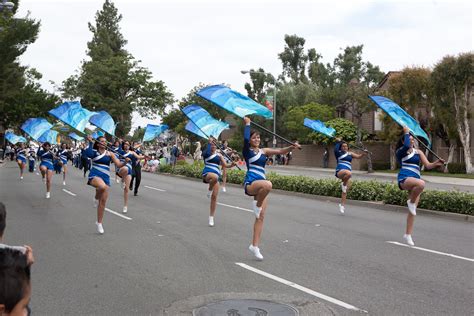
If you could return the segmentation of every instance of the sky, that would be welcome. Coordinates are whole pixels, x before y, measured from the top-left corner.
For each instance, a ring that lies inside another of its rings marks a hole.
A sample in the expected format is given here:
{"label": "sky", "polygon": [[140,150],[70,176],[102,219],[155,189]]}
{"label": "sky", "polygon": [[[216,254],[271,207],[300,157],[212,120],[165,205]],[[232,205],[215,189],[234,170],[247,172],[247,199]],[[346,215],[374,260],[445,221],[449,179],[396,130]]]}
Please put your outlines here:
{"label": "sky", "polygon": [[[332,62],[340,51],[347,46],[364,44],[363,58],[387,72],[414,65],[431,67],[447,54],[453,55],[473,50],[474,34],[474,7],[471,1],[430,1],[426,0],[394,1],[334,0],[330,1],[272,0],[114,0],[115,5],[123,16],[121,30],[128,43],[125,48],[153,73],[154,79],[163,81],[177,99],[181,99],[198,83],[213,84],[225,83],[245,94],[244,83],[250,80],[248,76],[241,74],[241,70],[261,67],[276,77],[283,71],[277,55],[284,50],[284,34],[295,34],[306,39],[305,49],[314,48],[323,56],[323,62]],[[78,71],[81,60],[86,58],[87,42],[91,40],[92,34],[88,29],[88,22],[94,23],[95,13],[102,8],[103,0],[20,0],[20,7],[17,18],[27,15],[42,22],[39,37],[20,59],[22,64],[34,67],[43,74],[41,85],[49,91],[57,91],[50,81],[60,85],[63,80]],[[159,119],[151,120],[134,115],[132,127],[144,126],[148,123],[159,123]]]}

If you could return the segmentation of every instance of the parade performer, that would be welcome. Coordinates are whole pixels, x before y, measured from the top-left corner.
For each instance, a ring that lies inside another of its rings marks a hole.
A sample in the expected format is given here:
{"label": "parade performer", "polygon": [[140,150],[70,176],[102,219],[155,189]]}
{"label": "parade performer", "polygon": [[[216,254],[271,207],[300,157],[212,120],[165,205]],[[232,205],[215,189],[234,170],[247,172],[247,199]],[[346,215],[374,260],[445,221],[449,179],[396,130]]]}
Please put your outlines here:
{"label": "parade performer", "polygon": [[[140,159],[136,159],[135,164],[131,167],[133,167],[133,169],[129,190],[133,190],[134,181],[135,183],[134,192],[134,196],[138,196],[138,191],[141,181],[141,166]],[[133,142],[132,145],[133,150],[136,154],[141,155],[142,155],[142,153],[140,149],[141,145],[137,142]]]}
{"label": "parade performer", "polygon": [[26,151],[25,144],[23,143],[19,143],[18,147],[16,149],[16,160],[20,170],[20,180],[23,180],[23,173],[26,166],[27,159],[26,158]]}
{"label": "parade performer", "polygon": [[63,184],[65,187],[66,183],[67,163],[68,159],[68,151],[69,151],[66,144],[63,143],[58,153],[59,159],[59,163],[62,167],[63,175]]}
{"label": "parade performer", "polygon": [[38,150],[37,155],[41,160],[40,166],[40,170],[42,177],[45,182],[46,186],[46,199],[49,199],[51,195],[50,193],[51,187],[51,182],[53,174],[54,167],[53,162],[54,156],[51,150],[51,145],[48,141],[40,145]]}
{"label": "parade performer", "polygon": [[124,192],[124,200],[123,213],[128,213],[128,197],[131,177],[133,170],[132,166],[136,163],[137,159],[144,159],[145,157],[134,152],[130,150],[130,142],[124,141],[122,144],[121,150],[118,153],[122,156],[121,159],[122,163],[127,157],[129,161],[122,165],[121,164],[119,169],[118,174],[122,179],[123,188]]}
{"label": "parade performer", "polygon": [[272,183],[266,179],[265,172],[266,161],[268,156],[280,154],[285,154],[300,146],[296,144],[283,148],[259,148],[260,142],[260,134],[256,131],[251,131],[250,127],[251,121],[249,117],[244,117],[244,141],[243,156],[247,165],[247,172],[245,176],[244,185],[245,194],[253,197],[253,208],[256,218],[254,223],[252,244],[248,248],[258,260],[263,260],[263,257],[258,246],[260,242],[264,218],[267,206],[267,198],[272,188]]}
{"label": "parade performer", "polygon": [[409,210],[407,218],[406,232],[403,237],[405,242],[410,246],[414,246],[414,242],[412,237],[414,221],[416,214],[416,210],[422,193],[424,189],[425,183],[420,176],[420,162],[424,165],[426,169],[431,169],[443,166],[445,160],[439,159],[431,164],[422,151],[416,148],[414,138],[410,134],[410,129],[404,125],[403,130],[403,135],[397,146],[396,156],[399,164],[401,167],[397,178],[399,189],[409,191],[409,199],[407,202],[408,210]]}
{"label": "parade performer", "polygon": [[112,162],[117,166],[121,167],[130,162],[128,158],[122,162],[117,159],[114,153],[112,153],[106,150],[106,137],[100,136],[94,144],[92,141],[92,136],[88,135],[87,138],[89,144],[87,148],[84,152],[86,156],[92,160],[92,166],[88,178],[87,184],[93,186],[96,190],[94,199],[94,203],[97,208],[97,221],[96,223],[98,234],[104,234],[103,220],[106,203],[108,198],[110,183],[110,163]]}
{"label": "parade performer", "polygon": [[341,214],[345,214],[345,207],[348,189],[350,188],[352,172],[352,158],[359,159],[366,155],[366,151],[360,154],[349,151],[349,147],[348,143],[344,142],[340,138],[336,138],[336,142],[334,150],[335,155],[337,163],[335,174],[336,177],[341,180],[341,189],[342,191],[341,202],[339,205],[339,209]]}
{"label": "parade performer", "polygon": [[219,190],[219,183],[218,181],[221,174],[220,166],[227,167],[229,168],[235,165],[234,163],[227,164],[222,155],[216,152],[217,147],[216,147],[214,138],[210,136],[209,142],[203,153],[204,163],[204,168],[202,174],[203,182],[208,184],[208,190],[207,197],[211,199],[210,205],[209,226],[214,227],[214,217],[216,209],[217,199],[218,194]]}

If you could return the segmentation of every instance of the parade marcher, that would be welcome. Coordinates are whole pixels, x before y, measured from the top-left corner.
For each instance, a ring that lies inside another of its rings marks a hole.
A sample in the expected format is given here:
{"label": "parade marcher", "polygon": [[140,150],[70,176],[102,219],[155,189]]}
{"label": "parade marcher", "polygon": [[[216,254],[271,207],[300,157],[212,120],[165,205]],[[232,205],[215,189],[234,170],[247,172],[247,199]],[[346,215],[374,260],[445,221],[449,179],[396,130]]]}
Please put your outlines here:
{"label": "parade marcher", "polygon": [[416,214],[416,209],[420,199],[421,194],[424,190],[425,182],[421,179],[420,172],[420,162],[424,165],[426,169],[431,169],[443,166],[445,160],[439,159],[431,164],[421,150],[415,148],[415,140],[410,134],[410,129],[406,125],[403,129],[403,135],[397,146],[396,156],[399,164],[401,167],[397,178],[399,189],[409,191],[409,200],[407,201],[408,211],[407,222],[405,235],[403,237],[405,242],[411,246],[415,246],[412,237],[414,221]]}
{"label": "parade marcher", "polygon": [[216,152],[217,148],[214,142],[216,140],[211,137],[208,144],[203,153],[204,163],[204,168],[202,174],[203,182],[208,184],[208,190],[207,197],[211,199],[210,205],[209,226],[214,227],[214,217],[216,209],[217,200],[217,196],[219,191],[219,185],[218,181],[221,174],[220,166],[227,167],[231,167],[235,165],[234,163],[227,164],[222,155]]}
{"label": "parade marcher", "polygon": [[[134,189],[134,196],[138,196],[138,191],[141,181],[141,164],[139,159],[138,158],[133,166],[133,170],[129,188],[130,190]],[[133,142],[132,145],[133,151],[139,155],[143,155],[140,149],[141,144],[137,143],[138,142]],[[135,186],[133,189],[134,181],[135,182]]]}
{"label": "parade marcher", "polygon": [[98,233],[103,235],[104,231],[103,224],[103,219],[106,203],[108,198],[110,183],[110,163],[112,162],[117,166],[121,167],[130,162],[128,158],[121,162],[116,158],[115,154],[106,150],[106,140],[104,136],[99,137],[95,143],[92,142],[92,136],[88,135],[87,138],[89,144],[87,148],[84,152],[85,155],[92,160],[92,166],[89,174],[87,183],[96,189],[94,200],[94,203],[97,208],[97,220],[96,224]]}
{"label": "parade marcher", "polygon": [[27,155],[25,145],[24,143],[19,143],[18,147],[16,149],[16,160],[20,170],[20,180],[24,179],[23,178],[23,173],[26,166],[27,161],[26,156]]}
{"label": "parade marcher", "polygon": [[284,155],[296,148],[300,148],[298,144],[283,148],[266,148],[260,149],[260,134],[255,131],[251,131],[250,126],[251,122],[250,118],[246,117],[244,119],[245,126],[244,131],[244,141],[243,156],[247,165],[247,171],[245,176],[244,185],[245,194],[253,197],[253,208],[256,218],[254,223],[252,244],[248,248],[258,260],[264,260],[259,248],[264,218],[267,206],[267,198],[272,188],[272,183],[266,179],[265,173],[266,157],[279,154]]}
{"label": "parade marcher", "polygon": [[59,153],[58,151],[59,159],[59,163],[62,167],[63,177],[63,184],[65,187],[66,183],[67,164],[68,158],[68,150],[67,145],[63,143],[61,146]]}
{"label": "parade marcher", "polygon": [[[112,151],[117,153],[118,152],[120,151],[120,140],[116,139],[111,147],[111,149]],[[116,183],[120,183],[120,180],[118,176],[119,167],[115,166],[115,181]],[[117,159],[118,157],[118,155],[116,154]]]}
{"label": "parade marcher", "polygon": [[119,153],[122,157],[121,158],[122,163],[127,157],[129,160],[127,163],[120,167],[118,174],[122,179],[122,185],[124,192],[124,200],[123,213],[128,213],[128,197],[131,177],[133,170],[133,165],[138,159],[142,159],[145,157],[130,150],[130,144],[128,141],[124,141],[120,150]]}
{"label": "parade marcher", "polygon": [[30,147],[29,151],[28,156],[29,172],[33,172],[35,171],[36,153],[35,149],[32,147]]}
{"label": "parade marcher", "polygon": [[51,187],[51,182],[53,174],[54,167],[53,162],[54,156],[51,150],[51,145],[49,142],[45,142],[38,148],[37,156],[41,158],[40,169],[42,177],[46,184],[46,198],[49,199],[51,195],[50,193]]}
{"label": "parade marcher", "polygon": [[359,159],[366,155],[366,151],[360,154],[349,151],[349,147],[348,143],[344,142],[340,138],[336,138],[336,142],[334,150],[335,155],[337,162],[335,173],[336,177],[341,180],[341,187],[342,193],[341,198],[341,202],[339,205],[339,210],[341,214],[345,214],[345,207],[347,196],[347,192],[350,187],[351,182],[352,170],[352,158]]}

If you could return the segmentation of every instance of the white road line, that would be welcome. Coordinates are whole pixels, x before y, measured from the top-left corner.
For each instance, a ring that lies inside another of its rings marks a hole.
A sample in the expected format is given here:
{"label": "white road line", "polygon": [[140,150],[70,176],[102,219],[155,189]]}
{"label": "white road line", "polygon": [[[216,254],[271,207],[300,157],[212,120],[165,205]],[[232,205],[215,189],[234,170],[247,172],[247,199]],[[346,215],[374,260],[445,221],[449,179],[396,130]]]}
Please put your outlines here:
{"label": "white road line", "polygon": [[349,304],[334,298],[315,291],[297,284],[279,277],[273,275],[258,269],[252,267],[243,263],[236,263],[236,265],[271,279],[299,290],[324,300],[345,308],[351,310],[367,313],[367,311],[361,309]]}
{"label": "white road line", "polygon": [[414,246],[410,246],[405,244],[394,241],[385,241],[388,243],[396,245],[410,248],[424,251],[437,254],[451,257],[468,261],[473,262],[474,262],[474,259],[464,257],[442,252],[437,251],[419,247]]}
{"label": "white road line", "polygon": [[78,195],[74,193],[65,189],[62,189],[62,191],[66,192],[68,194],[73,195],[71,196],[75,196]]}
{"label": "white road line", "polygon": [[217,205],[219,205],[232,208],[241,210],[253,213],[253,210],[248,209],[239,207],[237,206],[230,205],[222,203],[219,203],[218,201]]}
{"label": "white road line", "polygon": [[166,192],[166,190],[153,187],[145,185],[145,187],[153,190],[164,192]]}
{"label": "white road line", "polygon": [[108,208],[105,208],[105,212],[106,211],[113,214],[123,218],[127,220],[132,220],[132,218],[125,216],[112,210]]}

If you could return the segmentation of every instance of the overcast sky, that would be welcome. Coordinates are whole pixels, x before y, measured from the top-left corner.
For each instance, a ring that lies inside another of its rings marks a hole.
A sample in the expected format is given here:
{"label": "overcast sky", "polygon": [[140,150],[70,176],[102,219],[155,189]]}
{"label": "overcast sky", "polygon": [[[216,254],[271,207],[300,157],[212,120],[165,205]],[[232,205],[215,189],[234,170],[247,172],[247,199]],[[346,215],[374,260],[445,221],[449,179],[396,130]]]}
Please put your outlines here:
{"label": "overcast sky", "polygon": [[[473,50],[474,27],[473,22],[474,8],[470,1],[369,1],[353,0],[349,1],[247,0],[232,1],[172,0],[114,0],[115,5],[123,16],[120,29],[128,42],[126,49],[152,71],[155,79],[163,80],[177,99],[181,99],[192,88],[201,82],[208,84],[228,83],[233,88],[242,92],[249,75],[241,75],[240,70],[261,67],[277,76],[282,70],[278,55],[284,49],[284,34],[295,34],[306,39],[306,49],[315,48],[323,57],[323,62],[332,62],[341,49],[350,45],[364,44],[364,59],[380,67],[382,71],[399,70],[406,66],[417,65],[432,66],[444,56]],[[21,0],[18,16],[25,16],[29,10],[31,17],[41,21],[41,30],[38,39],[21,58],[21,62],[36,68],[43,74],[42,85],[53,92],[50,80],[59,84],[79,68],[81,60],[86,57],[86,43],[93,37],[87,26],[87,22],[94,22],[95,13],[102,8],[103,0]],[[133,126],[143,126],[153,121],[134,116]]]}

